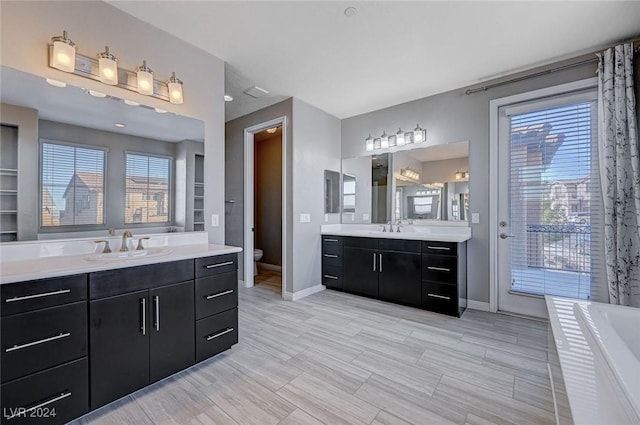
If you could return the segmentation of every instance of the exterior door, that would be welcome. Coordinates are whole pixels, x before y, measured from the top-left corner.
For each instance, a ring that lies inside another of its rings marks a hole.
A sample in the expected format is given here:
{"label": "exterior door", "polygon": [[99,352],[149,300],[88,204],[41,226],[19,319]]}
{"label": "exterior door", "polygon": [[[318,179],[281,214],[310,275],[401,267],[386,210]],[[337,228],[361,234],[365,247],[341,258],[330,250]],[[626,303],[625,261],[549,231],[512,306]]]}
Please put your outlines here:
{"label": "exterior door", "polygon": [[586,90],[507,106],[499,107],[498,178],[497,250],[498,310],[538,317],[547,317],[544,295],[588,299],[591,295],[591,282],[594,272],[593,249],[598,240],[600,193],[597,168],[596,121],[597,112],[595,89]]}

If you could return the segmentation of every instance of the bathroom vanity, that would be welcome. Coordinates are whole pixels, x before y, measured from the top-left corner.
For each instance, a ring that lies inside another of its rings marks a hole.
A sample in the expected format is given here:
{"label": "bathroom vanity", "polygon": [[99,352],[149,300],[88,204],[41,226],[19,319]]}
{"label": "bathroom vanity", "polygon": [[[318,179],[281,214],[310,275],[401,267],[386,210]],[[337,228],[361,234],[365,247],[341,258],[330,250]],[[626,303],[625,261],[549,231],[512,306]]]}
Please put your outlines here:
{"label": "bathroom vanity", "polygon": [[322,282],[328,288],[420,308],[449,315],[460,317],[466,307],[467,295],[466,242],[470,237],[470,229],[461,227],[451,229],[440,227],[436,229],[413,229],[409,232],[381,232],[366,226],[333,225],[323,227],[322,242]]}
{"label": "bathroom vanity", "polygon": [[[2,424],[30,423],[62,424],[228,349],[238,341],[237,304],[237,253],[239,248],[207,244],[203,242],[165,247],[167,255],[118,260],[98,260],[94,253],[46,257],[20,261],[3,261],[2,286],[0,284],[2,345],[0,356],[2,371],[1,393],[3,410]],[[59,265],[49,271],[56,277],[44,277],[49,272],[39,267],[53,261]]]}

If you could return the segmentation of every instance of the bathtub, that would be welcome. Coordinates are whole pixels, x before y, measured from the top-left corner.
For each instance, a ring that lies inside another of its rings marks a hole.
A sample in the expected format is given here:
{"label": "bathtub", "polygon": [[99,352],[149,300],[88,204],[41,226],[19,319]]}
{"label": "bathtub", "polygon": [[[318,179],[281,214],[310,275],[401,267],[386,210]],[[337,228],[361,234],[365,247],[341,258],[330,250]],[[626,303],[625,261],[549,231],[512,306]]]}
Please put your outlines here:
{"label": "bathtub", "polygon": [[590,424],[640,424],[640,309],[557,297],[546,297],[549,318],[575,425]]}

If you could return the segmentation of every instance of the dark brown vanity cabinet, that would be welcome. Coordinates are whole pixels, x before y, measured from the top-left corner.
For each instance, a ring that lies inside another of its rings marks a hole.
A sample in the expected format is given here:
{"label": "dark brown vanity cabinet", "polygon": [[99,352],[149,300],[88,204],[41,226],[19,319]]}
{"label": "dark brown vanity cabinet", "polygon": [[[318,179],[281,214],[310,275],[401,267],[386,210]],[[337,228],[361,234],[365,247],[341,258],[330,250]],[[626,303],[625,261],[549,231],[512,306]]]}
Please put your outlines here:
{"label": "dark brown vanity cabinet", "polygon": [[[170,375],[195,363],[194,327],[195,323],[194,302],[194,276],[193,259],[174,262],[91,273],[89,279],[90,300],[89,313],[90,332],[91,408],[95,409],[160,379]],[[118,287],[119,294],[111,294],[114,286]]]}
{"label": "dark brown vanity cabinet", "polygon": [[[466,305],[466,243],[430,242],[389,238],[375,238],[322,235],[322,262],[323,284],[330,288],[401,304],[413,306],[460,317]],[[339,267],[336,264],[336,257],[340,259]]]}
{"label": "dark brown vanity cabinet", "polygon": [[0,285],[0,295],[2,306],[0,324],[2,339],[0,358],[2,384],[0,388],[2,409],[1,424],[62,424],[87,412],[89,404],[88,395],[87,280],[87,274]]}

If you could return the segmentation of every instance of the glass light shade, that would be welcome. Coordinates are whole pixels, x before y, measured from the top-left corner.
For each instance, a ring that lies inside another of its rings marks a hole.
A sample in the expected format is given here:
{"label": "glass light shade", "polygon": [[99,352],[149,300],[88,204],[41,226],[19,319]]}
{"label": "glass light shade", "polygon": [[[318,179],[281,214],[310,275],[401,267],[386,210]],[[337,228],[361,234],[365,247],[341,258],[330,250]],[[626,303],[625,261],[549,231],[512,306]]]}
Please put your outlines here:
{"label": "glass light shade", "polygon": [[389,138],[389,146],[391,147],[395,147],[397,142],[396,141],[396,135],[390,135]]}
{"label": "glass light shade", "polygon": [[175,76],[175,71],[170,78],[167,83],[168,87],[169,97],[170,102],[174,104],[181,104],[184,102],[183,95],[183,85],[182,81]]}
{"label": "glass light shade", "polygon": [[110,54],[108,46],[105,46],[105,51],[97,55],[98,59],[99,69],[99,76],[101,81],[106,84],[111,85],[118,85],[118,72],[117,59],[111,54]]}
{"label": "glass light shade", "polygon": [[370,134],[365,140],[365,143],[366,151],[372,151],[374,148],[374,144],[373,139]]}
{"label": "glass light shade", "polygon": [[376,138],[375,140],[374,138],[374,149],[381,149],[381,140],[380,138]]}
{"label": "glass light shade", "polygon": [[455,179],[458,180],[463,178],[462,172],[458,171],[455,174]]}
{"label": "glass light shade", "polygon": [[422,129],[418,124],[414,131],[413,130],[414,140],[415,143],[420,143],[425,141],[426,137],[426,131]]}
{"label": "glass light shade", "polygon": [[147,95],[153,95],[154,91],[153,74],[152,70],[146,66],[146,59],[141,67],[136,68],[137,80],[137,89],[140,94]]}
{"label": "glass light shade", "polygon": [[404,134],[404,138],[405,144],[411,144],[415,141],[413,140],[414,136],[414,133],[411,131],[408,132]]}
{"label": "glass light shade", "polygon": [[403,146],[405,143],[405,135],[404,133],[400,128],[396,134],[396,142],[397,146]]}
{"label": "glass light shade", "polygon": [[380,138],[381,143],[380,144],[381,148],[384,149],[388,148],[389,146],[389,139],[387,134],[386,133],[384,131]]}
{"label": "glass light shade", "polygon": [[73,73],[75,69],[75,60],[76,50],[75,45],[71,40],[67,38],[67,32],[63,30],[63,36],[52,37],[53,49],[51,66],[65,72]]}

